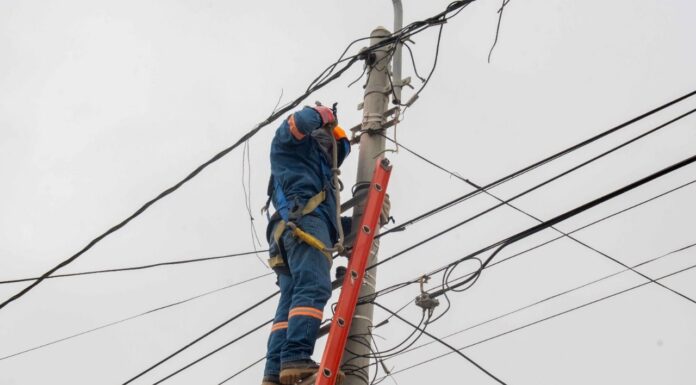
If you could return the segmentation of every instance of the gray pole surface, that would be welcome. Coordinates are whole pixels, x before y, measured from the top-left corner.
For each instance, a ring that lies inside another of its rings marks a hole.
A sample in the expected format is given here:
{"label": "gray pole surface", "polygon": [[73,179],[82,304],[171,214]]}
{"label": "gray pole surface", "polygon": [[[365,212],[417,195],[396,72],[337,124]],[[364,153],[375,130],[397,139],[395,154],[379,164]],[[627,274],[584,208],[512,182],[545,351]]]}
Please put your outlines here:
{"label": "gray pole surface", "polygon": [[[401,91],[404,84],[402,84],[402,43],[397,43],[394,54],[393,61],[393,79],[395,104],[401,103]],[[394,32],[401,30],[403,26],[403,9],[401,0],[392,0],[394,11]]]}
{"label": "gray pole surface", "polygon": [[[374,57],[368,59],[367,65],[371,67],[368,76],[368,80],[365,87],[362,126],[362,130],[380,130],[384,122],[384,114],[388,108],[390,91],[389,76],[390,59],[388,55],[389,47],[384,47],[374,53]],[[359,356],[367,356],[370,352],[369,347],[371,343],[370,337],[373,315],[373,304],[357,305],[343,358],[342,367],[345,372],[363,368],[346,377],[344,385],[364,385],[369,383],[369,358]],[[385,148],[385,139],[380,135],[370,134],[366,132],[360,138],[358,169],[356,184],[357,188],[371,181],[377,157],[381,155]],[[376,278],[376,268],[367,272],[360,293],[361,297],[373,294],[375,290]],[[371,45],[378,43],[391,34],[385,27],[377,27],[371,34]],[[359,225],[364,209],[364,203],[354,207],[353,218],[353,230],[354,234]],[[368,261],[368,266],[377,262],[377,253],[379,246],[379,240],[375,238]]]}

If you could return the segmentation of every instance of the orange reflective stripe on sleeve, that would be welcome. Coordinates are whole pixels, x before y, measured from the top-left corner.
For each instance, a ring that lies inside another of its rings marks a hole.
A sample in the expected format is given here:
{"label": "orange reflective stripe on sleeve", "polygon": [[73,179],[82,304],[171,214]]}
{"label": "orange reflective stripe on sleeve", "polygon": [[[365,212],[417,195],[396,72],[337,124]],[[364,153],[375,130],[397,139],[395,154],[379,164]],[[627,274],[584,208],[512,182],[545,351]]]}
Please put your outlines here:
{"label": "orange reflective stripe on sleeve", "polygon": [[274,323],[272,327],[271,332],[274,332],[278,330],[287,329],[288,327],[288,322],[276,322],[278,323]]}
{"label": "orange reflective stripe on sleeve", "polygon": [[323,311],[315,308],[307,307],[297,307],[290,310],[289,314],[289,318],[296,316],[307,316],[319,319],[319,320],[323,320]]}
{"label": "orange reflective stripe on sleeve", "polygon": [[294,114],[291,114],[289,118],[288,119],[289,130],[293,137],[298,140],[302,140],[306,135],[301,132],[297,127],[294,118]]}

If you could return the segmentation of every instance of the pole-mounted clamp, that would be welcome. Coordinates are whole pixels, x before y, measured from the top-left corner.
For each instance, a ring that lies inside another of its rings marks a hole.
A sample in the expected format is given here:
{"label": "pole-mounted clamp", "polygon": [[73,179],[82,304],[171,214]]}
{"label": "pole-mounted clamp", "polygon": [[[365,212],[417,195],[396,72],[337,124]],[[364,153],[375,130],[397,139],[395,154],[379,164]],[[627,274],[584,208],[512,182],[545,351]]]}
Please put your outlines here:
{"label": "pole-mounted clamp", "polygon": [[431,277],[424,275],[419,278],[421,294],[415,298],[415,304],[420,307],[425,311],[427,310],[430,318],[435,308],[440,304],[438,299],[431,297],[431,295],[424,290],[424,284],[428,282]]}

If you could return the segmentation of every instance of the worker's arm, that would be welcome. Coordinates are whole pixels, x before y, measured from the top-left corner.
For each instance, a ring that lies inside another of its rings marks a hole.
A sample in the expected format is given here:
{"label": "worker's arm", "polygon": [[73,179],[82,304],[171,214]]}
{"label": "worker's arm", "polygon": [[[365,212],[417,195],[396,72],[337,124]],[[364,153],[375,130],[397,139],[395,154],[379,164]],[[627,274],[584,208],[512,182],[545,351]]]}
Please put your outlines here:
{"label": "worker's arm", "polygon": [[276,132],[276,138],[281,144],[294,145],[302,143],[306,141],[311,133],[313,131],[323,126],[322,117],[314,108],[306,107],[290,115],[281,125]]}

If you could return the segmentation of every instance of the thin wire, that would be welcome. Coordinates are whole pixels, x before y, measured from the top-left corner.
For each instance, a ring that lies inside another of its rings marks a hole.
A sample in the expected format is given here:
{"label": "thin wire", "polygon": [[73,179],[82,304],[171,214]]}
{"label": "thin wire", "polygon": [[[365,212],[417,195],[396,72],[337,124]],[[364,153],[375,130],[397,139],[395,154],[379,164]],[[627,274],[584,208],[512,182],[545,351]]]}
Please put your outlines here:
{"label": "thin wire", "polygon": [[374,304],[410,326],[420,331],[439,343],[448,348],[452,350],[452,352],[457,354],[475,366],[480,370],[499,383],[505,385],[505,383],[489,371],[484,368],[479,364],[467,356],[459,350],[450,345],[441,339],[428,332],[424,329],[412,323],[379,303],[375,302]]}
{"label": "thin wire", "polygon": [[241,335],[219,347],[214,350],[195,360],[155,382],[153,385],[157,385],[164,382],[174,376],[180,373],[193,366],[216,353],[233,344],[250,335],[263,327],[272,323],[274,319],[270,319],[264,323],[257,326],[249,330]]}
{"label": "thin wire", "polygon": [[410,45],[405,42],[404,42],[403,46],[407,48],[411,61],[415,76],[422,82],[425,82],[426,79],[421,76],[418,72],[414,54],[410,46]]}
{"label": "thin wire", "polygon": [[[247,252],[237,253],[218,256],[190,259],[184,260],[163,262],[152,264],[128,267],[115,268],[89,271],[53,275],[45,279],[51,279],[69,277],[88,275],[119,272],[132,271],[154,268],[159,267],[185,264],[225,259],[255,254],[257,251],[249,251]],[[41,277],[31,277],[29,278],[23,278],[1,281],[0,284],[5,284],[29,281],[38,280]]]}
{"label": "thin wire", "polygon": [[[572,288],[568,289],[521,307],[515,309],[460,330],[451,333],[443,337],[445,339],[477,328],[490,323],[513,315],[537,306],[554,299],[567,295],[571,293],[597,284],[601,282],[631,270],[629,269],[624,269],[601,277]],[[647,265],[660,260],[669,256],[695,247],[696,243],[692,243],[688,245],[642,262],[631,267],[636,268]],[[404,354],[422,348],[435,342],[428,342],[408,350]]]}
{"label": "thin wire", "polygon": [[[648,281],[642,283],[600,298],[552,315],[544,318],[487,338],[462,347],[456,350],[461,351],[490,341],[498,338],[555,318],[581,309],[606,300],[637,289],[652,283]],[[453,352],[448,352],[443,354],[415,364],[391,373],[393,374],[400,373],[431,362],[451,354]],[[696,264],[657,278],[658,281],[687,271],[696,268]]]}
{"label": "thin wire", "polygon": [[0,361],[24,354],[79,337],[90,333],[110,327],[148,315],[156,312],[177,306],[202,298],[206,296],[232,288],[273,274],[275,273],[267,273],[241,281],[233,283],[220,288],[204,292],[200,294],[162,306],[134,315],[115,321],[109,322],[105,324],[86,330],[58,339],[29,348],[6,356],[0,357]]}
{"label": "thin wire", "polygon": [[224,380],[217,385],[222,385],[235,377],[263,361],[266,357],[264,356],[239,371],[228,377]]}
{"label": "thin wire", "polygon": [[123,383],[122,385],[128,384],[141,377],[152,370],[190,347],[228,324],[244,315],[264,303],[271,299],[280,293],[278,290],[258,302],[248,307],[207,332],[180,348],[176,351],[132,377]]}
{"label": "thin wire", "polygon": [[[251,172],[250,149],[249,139],[244,144],[242,155],[242,170],[241,183],[244,196],[244,200],[247,211],[249,217],[250,231],[252,246],[254,249],[256,258],[265,268],[270,269],[270,268],[260,256],[258,253],[257,248],[262,248],[263,246],[260,241],[255,225],[254,218],[252,211],[251,194]],[[248,166],[248,172],[247,169],[247,164]]]}
{"label": "thin wire", "polygon": [[507,4],[508,4],[510,0],[502,0],[502,4],[498,11],[499,16],[498,19],[494,41],[489,51],[488,58],[488,63],[492,62],[491,61],[491,56],[495,47],[496,47],[498,41],[501,23],[504,10]]}

